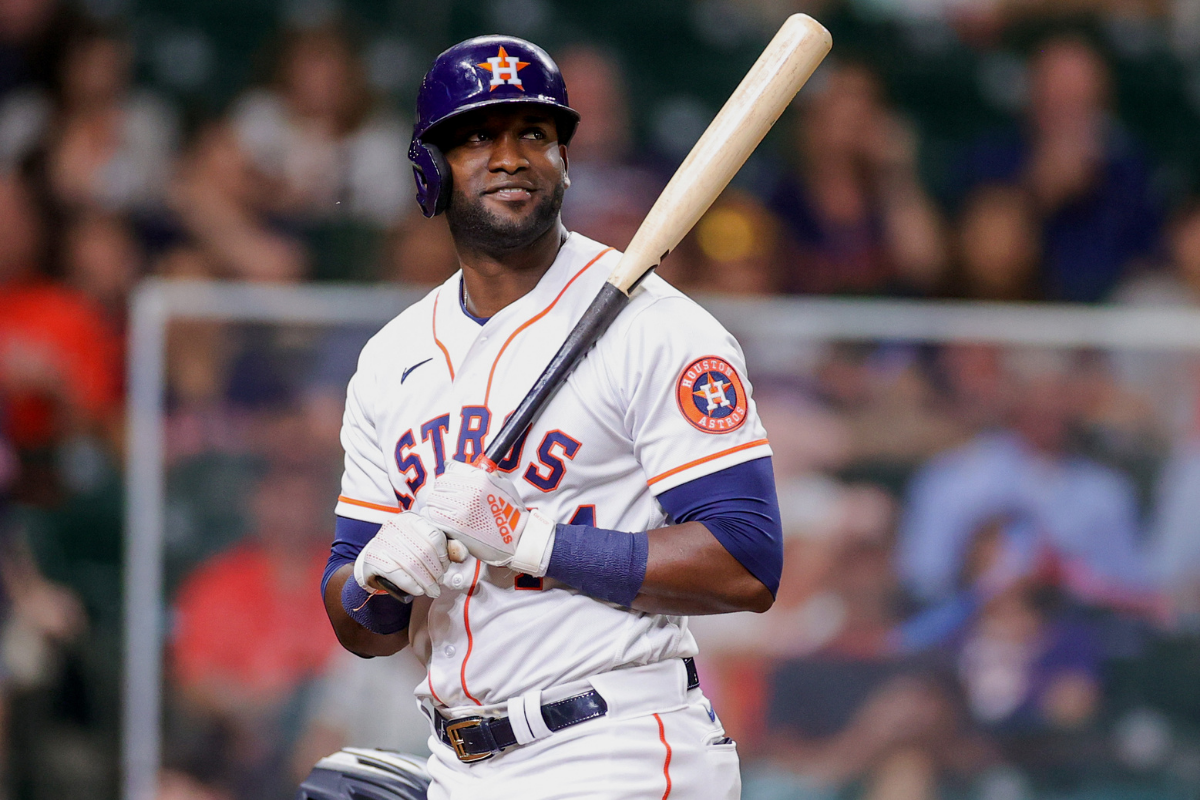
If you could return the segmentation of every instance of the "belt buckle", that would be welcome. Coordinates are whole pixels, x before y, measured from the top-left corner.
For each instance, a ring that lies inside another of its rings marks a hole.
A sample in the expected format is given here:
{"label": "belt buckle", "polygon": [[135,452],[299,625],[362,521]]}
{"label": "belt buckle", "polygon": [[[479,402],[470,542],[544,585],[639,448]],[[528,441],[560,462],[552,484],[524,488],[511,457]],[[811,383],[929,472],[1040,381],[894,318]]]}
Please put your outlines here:
{"label": "belt buckle", "polygon": [[463,763],[471,763],[489,759],[495,755],[494,751],[476,754],[467,753],[462,735],[462,730],[481,728],[484,720],[480,716],[452,721],[445,726],[445,731],[458,759]]}

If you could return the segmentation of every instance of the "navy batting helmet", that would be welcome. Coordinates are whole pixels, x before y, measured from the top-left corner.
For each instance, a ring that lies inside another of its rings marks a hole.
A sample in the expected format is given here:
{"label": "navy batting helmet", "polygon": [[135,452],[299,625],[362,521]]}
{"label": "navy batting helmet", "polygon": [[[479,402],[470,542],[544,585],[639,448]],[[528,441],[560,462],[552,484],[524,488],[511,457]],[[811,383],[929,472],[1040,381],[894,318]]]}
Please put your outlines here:
{"label": "navy batting helmet", "polygon": [[532,103],[549,107],[557,113],[559,142],[568,144],[580,117],[569,105],[565,85],[558,67],[545,51],[530,42],[511,36],[490,35],[469,39],[448,49],[438,56],[424,78],[418,92],[416,120],[409,152],[417,185],[417,199],[426,217],[431,217],[445,210],[450,198],[450,171],[439,148],[428,140],[431,131],[445,121],[475,109],[497,104]]}
{"label": "navy batting helmet", "polygon": [[426,800],[430,777],[424,767],[423,759],[388,751],[353,748],[346,748],[319,761],[299,788],[295,800]]}

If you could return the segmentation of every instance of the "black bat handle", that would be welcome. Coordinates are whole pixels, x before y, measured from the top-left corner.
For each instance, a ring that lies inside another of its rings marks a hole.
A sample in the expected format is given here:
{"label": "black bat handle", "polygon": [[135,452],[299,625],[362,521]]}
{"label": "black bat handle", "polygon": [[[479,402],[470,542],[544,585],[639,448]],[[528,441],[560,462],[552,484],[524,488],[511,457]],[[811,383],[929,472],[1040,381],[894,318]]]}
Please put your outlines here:
{"label": "black bat handle", "polygon": [[606,282],[558,351],[518,406],[486,449],[485,458],[494,465],[506,457],[520,436],[532,423],[566,380],[581,360],[629,301],[629,296],[612,284]]}
{"label": "black bat handle", "polygon": [[390,594],[398,600],[405,603],[411,603],[413,598],[398,587],[388,579],[381,576],[376,576],[375,581]]}

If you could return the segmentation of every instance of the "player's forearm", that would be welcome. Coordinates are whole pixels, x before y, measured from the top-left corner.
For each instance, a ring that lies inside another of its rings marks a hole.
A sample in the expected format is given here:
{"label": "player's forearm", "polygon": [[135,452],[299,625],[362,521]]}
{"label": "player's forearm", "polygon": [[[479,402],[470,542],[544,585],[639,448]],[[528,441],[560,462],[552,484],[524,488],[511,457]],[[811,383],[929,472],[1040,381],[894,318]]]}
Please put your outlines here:
{"label": "player's forearm", "polygon": [[651,531],[648,535],[649,547],[645,578],[632,606],[636,610],[653,613],[673,615],[695,615],[747,611],[763,612],[770,607],[774,599],[770,591],[740,563],[728,551],[701,522],[689,522]]}
{"label": "player's forearm", "polygon": [[324,601],[327,613],[339,641],[346,650],[361,656],[389,656],[399,651],[408,645],[407,629],[389,634],[380,634],[372,632],[351,618],[343,606],[342,595],[346,580],[353,580],[353,564],[348,564],[339,568],[330,578],[325,588]]}

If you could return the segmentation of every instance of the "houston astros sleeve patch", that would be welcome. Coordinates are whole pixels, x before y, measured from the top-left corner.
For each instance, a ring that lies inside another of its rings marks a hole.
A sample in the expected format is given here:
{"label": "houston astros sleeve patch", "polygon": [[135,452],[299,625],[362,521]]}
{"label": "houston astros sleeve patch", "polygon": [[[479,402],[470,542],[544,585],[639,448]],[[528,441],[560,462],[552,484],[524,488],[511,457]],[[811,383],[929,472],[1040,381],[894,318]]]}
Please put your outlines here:
{"label": "houston astros sleeve patch", "polygon": [[726,433],[736,430],[747,420],[747,396],[742,381],[735,368],[725,360],[715,356],[706,356],[692,362],[682,372],[676,382],[676,398],[680,410],[691,425],[702,431],[715,434]]}

